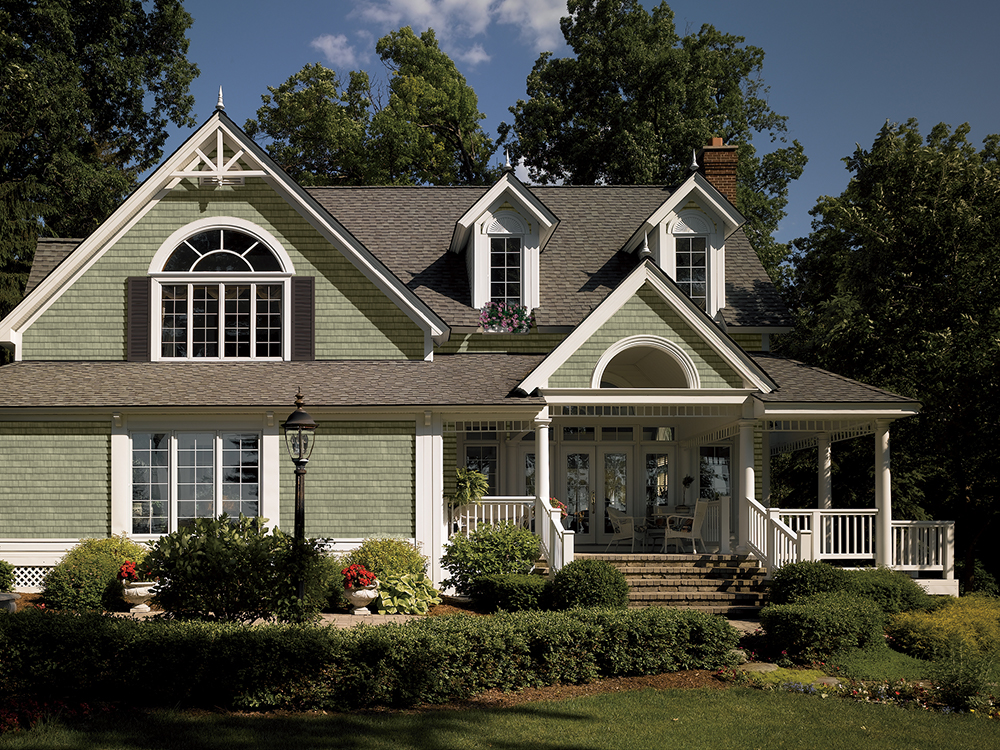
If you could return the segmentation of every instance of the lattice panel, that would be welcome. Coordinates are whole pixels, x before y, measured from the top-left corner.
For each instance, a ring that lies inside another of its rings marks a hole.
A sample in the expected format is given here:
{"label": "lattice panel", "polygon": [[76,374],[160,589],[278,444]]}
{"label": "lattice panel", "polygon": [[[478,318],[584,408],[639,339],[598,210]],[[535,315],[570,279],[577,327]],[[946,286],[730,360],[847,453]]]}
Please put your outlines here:
{"label": "lattice panel", "polygon": [[742,412],[742,407],[735,405],[703,404],[663,404],[657,405],[553,405],[549,409],[551,417],[572,416],[629,416],[652,417],[738,417]]}
{"label": "lattice panel", "polygon": [[15,588],[41,588],[45,576],[52,568],[49,566],[16,566],[14,569]]}
{"label": "lattice panel", "polygon": [[448,422],[444,424],[443,429],[444,433],[487,432],[514,432],[529,431],[535,428],[531,421],[517,420],[481,420],[479,421],[466,421]]}

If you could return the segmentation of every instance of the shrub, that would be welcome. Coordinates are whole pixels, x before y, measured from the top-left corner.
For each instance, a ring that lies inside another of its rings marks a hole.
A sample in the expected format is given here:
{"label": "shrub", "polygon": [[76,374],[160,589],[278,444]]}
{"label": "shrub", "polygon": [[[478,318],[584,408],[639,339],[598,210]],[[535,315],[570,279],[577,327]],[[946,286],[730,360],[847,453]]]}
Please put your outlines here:
{"label": "shrub", "polygon": [[14,566],[8,562],[0,559],[0,591],[4,591],[7,592],[12,591],[15,581],[14,570]]}
{"label": "shrub", "polygon": [[474,592],[475,599],[491,611],[503,610],[511,612],[526,610],[542,610],[548,608],[551,592],[551,584],[547,579],[537,575],[527,574],[498,574],[483,577],[477,580]]}
{"label": "shrub", "polygon": [[375,604],[376,611],[380,614],[426,614],[430,606],[442,603],[439,593],[433,586],[433,582],[422,573],[407,573],[400,576],[391,575],[379,580],[379,596]]}
{"label": "shrub", "polygon": [[406,623],[345,629],[242,625],[156,619],[144,620],[28,610],[0,619],[0,638],[5,656],[0,661],[0,706],[17,699],[113,701],[118,705],[183,706],[200,708],[349,710],[377,706],[407,706],[466,698],[490,690],[514,690],[555,683],[584,683],[603,676],[655,674],[683,669],[713,669],[731,664],[730,654],[737,641],[737,632],[719,617],[700,612],[653,608],[642,610],[579,610],[553,613],[525,612],[482,617],[463,616],[419,618]]}
{"label": "shrub", "polygon": [[968,647],[965,642],[959,641],[951,644],[947,654],[933,664],[930,676],[942,702],[958,710],[974,710],[990,705],[987,696],[992,686],[992,672],[996,654],[986,656]]}
{"label": "shrub", "polygon": [[525,574],[530,572],[539,555],[539,541],[533,533],[526,529],[507,523],[480,526],[468,536],[457,534],[451,537],[441,561],[443,567],[450,572],[451,577],[443,582],[444,587],[453,586],[462,595],[473,595],[475,582],[484,576],[496,574]]}
{"label": "shrub", "polygon": [[844,589],[847,584],[848,572],[821,561],[807,561],[783,566],[774,573],[769,590],[769,601],[774,604],[789,604],[802,598],[821,593],[833,592]]}
{"label": "shrub", "polygon": [[120,566],[127,560],[142,561],[149,549],[123,536],[85,539],[67,553],[60,562],[49,571],[43,582],[43,593],[48,606],[58,609],[89,610],[109,609],[113,610],[123,606],[122,589],[118,576]]}
{"label": "shrub", "polygon": [[623,608],[628,606],[628,595],[629,589],[624,573],[606,561],[583,559],[577,559],[565,566],[555,574],[552,586],[552,604],[555,609],[570,609],[578,607]]}
{"label": "shrub", "polygon": [[361,546],[341,557],[341,567],[346,567],[352,564],[362,565],[376,575],[380,582],[388,578],[406,575],[422,575],[426,573],[427,558],[421,554],[418,547],[404,539],[389,537],[372,537],[364,539]]}
{"label": "shrub", "polygon": [[946,656],[960,647],[970,652],[984,655],[992,652],[1000,642],[1000,600],[980,595],[971,595],[954,599],[946,599],[944,604],[932,611],[916,611],[901,613],[891,618],[887,630],[894,648],[917,657],[932,660]]}
{"label": "shrub", "polygon": [[887,614],[894,614],[905,611],[930,609],[933,605],[933,600],[917,582],[904,573],[885,567],[848,571],[845,590],[858,596],[866,597],[872,600]]}
{"label": "shrub", "polygon": [[[217,519],[198,518],[193,524],[159,538],[145,561],[158,580],[154,599],[173,617],[248,623],[258,619],[276,618],[281,621],[307,621],[314,618],[326,601],[331,570],[316,540],[307,540],[299,546],[293,538],[277,529],[268,534],[264,519],[241,516],[233,521],[224,514]],[[294,584],[301,577],[305,581],[306,595],[303,602],[299,602]]]}
{"label": "shrub", "polygon": [[785,650],[790,658],[805,661],[821,659],[850,648],[872,649],[884,647],[884,633],[885,615],[874,601],[845,592],[820,593],[789,604],[769,605],[760,611],[761,622],[769,641]]}

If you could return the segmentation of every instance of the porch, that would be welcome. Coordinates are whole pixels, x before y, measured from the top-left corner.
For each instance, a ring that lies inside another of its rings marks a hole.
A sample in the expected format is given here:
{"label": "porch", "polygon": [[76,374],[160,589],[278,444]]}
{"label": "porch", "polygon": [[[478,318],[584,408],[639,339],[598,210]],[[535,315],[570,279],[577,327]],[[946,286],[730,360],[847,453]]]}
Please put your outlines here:
{"label": "porch", "polygon": [[[930,594],[957,595],[957,582],[954,577],[954,521],[891,521],[889,555],[879,555],[877,527],[879,509],[766,509],[754,499],[748,498],[749,513],[748,544],[750,551],[741,559],[755,562],[767,578],[782,565],[809,560],[819,560],[847,568],[883,565],[910,575]],[[564,519],[560,510],[529,496],[486,496],[481,505],[465,505],[451,510],[450,527],[456,533],[469,533],[481,525],[508,522],[533,530],[539,536],[543,555],[553,573],[579,556],[607,556],[636,561],[636,565],[666,568],[688,565],[695,560],[722,559],[722,512],[706,513],[702,534],[710,553],[668,554],[662,549],[658,552],[646,545],[636,554],[622,554],[632,549],[626,541],[624,549],[614,543],[577,545],[577,533],[571,527],[575,522]],[[736,535],[732,533],[729,547],[737,547]]]}

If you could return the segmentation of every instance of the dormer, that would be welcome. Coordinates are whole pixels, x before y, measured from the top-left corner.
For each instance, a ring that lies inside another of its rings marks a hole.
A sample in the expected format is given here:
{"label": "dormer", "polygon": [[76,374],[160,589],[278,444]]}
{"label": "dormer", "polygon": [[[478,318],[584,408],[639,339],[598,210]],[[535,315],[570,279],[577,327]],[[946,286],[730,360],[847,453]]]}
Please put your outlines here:
{"label": "dormer", "polygon": [[452,252],[465,252],[473,308],[481,308],[491,301],[515,302],[531,309],[540,307],[539,278],[539,261],[542,250],[558,223],[554,214],[510,172],[506,172],[456,223],[450,248]]}
{"label": "dormer", "polygon": [[725,305],[725,246],[727,239],[746,221],[730,201],[701,173],[695,172],[646,220],[632,236],[624,249],[650,259],[698,306],[713,318]]}

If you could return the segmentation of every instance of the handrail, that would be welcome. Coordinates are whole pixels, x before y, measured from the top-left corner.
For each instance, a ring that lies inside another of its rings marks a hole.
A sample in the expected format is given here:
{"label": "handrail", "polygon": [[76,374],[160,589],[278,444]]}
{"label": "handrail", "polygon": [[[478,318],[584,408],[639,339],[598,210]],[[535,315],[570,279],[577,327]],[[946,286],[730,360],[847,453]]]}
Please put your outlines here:
{"label": "handrail", "polygon": [[954,521],[897,521],[893,520],[892,525],[892,560],[894,569],[921,571],[931,570],[943,572],[945,578],[950,579],[954,577]]}
{"label": "handrail", "polygon": [[811,530],[813,540],[812,559],[837,560],[874,561],[876,557],[875,541],[877,509],[793,509],[773,508],[769,510],[770,517],[779,518],[794,531]]}

